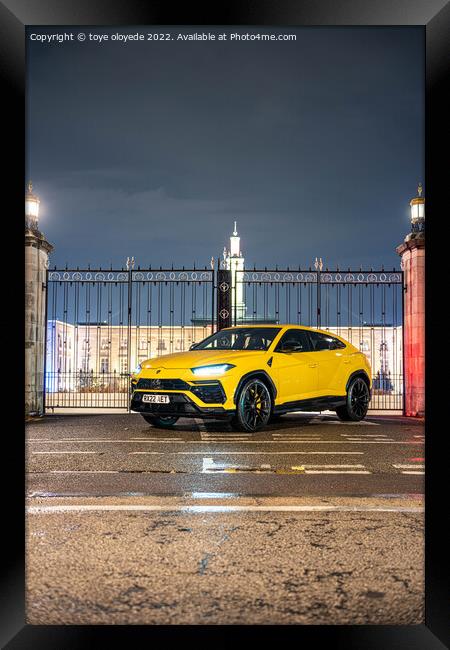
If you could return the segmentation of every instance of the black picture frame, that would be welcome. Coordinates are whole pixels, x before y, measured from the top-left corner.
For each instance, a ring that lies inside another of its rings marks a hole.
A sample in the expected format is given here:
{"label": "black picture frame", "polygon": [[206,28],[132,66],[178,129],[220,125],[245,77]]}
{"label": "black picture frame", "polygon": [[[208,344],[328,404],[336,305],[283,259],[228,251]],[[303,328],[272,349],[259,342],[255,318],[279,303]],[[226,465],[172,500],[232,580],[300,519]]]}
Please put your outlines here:
{"label": "black picture frame", "polygon": [[[0,53],[2,84],[3,131],[11,145],[3,150],[3,160],[7,162],[2,192],[10,206],[3,216],[4,249],[12,257],[7,269],[11,290],[7,293],[8,317],[4,319],[3,341],[8,340],[2,379],[2,394],[10,412],[3,439],[9,475],[4,495],[2,601],[0,624],[2,646],[12,650],[23,648],[58,648],[99,647],[110,639],[119,644],[140,645],[143,640],[170,643],[178,636],[185,643],[195,639],[210,642],[219,634],[225,643],[233,638],[254,643],[254,629],[250,626],[229,627],[85,626],[33,626],[25,624],[24,513],[23,358],[16,352],[23,349],[22,284],[24,266],[22,217],[24,185],[25,115],[25,27],[29,25],[215,25],[354,26],[421,25],[426,31],[426,161],[427,238],[428,254],[426,260],[427,287],[439,276],[440,255],[434,242],[439,239],[439,213],[446,215],[444,197],[448,200],[447,160],[445,136],[449,111],[447,92],[450,31],[450,3],[445,0],[264,0],[258,2],[246,0],[212,3],[206,8],[188,3],[177,5],[159,0],[2,0],[0,4]],[[448,640],[448,592],[443,577],[448,553],[445,529],[447,510],[440,510],[441,477],[445,477],[444,430],[439,424],[439,411],[443,403],[433,388],[440,363],[439,352],[436,348],[441,322],[437,320],[431,292],[427,289],[426,345],[427,349],[426,387],[427,418],[426,423],[426,594],[425,624],[417,626],[269,626],[263,630],[266,641],[329,644],[336,648],[355,649],[395,648],[408,650],[444,648]]]}

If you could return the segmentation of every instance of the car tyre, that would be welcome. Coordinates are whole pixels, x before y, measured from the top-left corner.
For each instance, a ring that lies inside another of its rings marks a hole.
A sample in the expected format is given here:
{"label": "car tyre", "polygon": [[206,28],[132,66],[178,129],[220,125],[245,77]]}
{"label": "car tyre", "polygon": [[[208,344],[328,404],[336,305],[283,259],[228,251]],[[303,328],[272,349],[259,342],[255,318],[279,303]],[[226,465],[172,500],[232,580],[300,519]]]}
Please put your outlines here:
{"label": "car tyre", "polygon": [[255,432],[263,428],[268,422],[272,409],[272,398],[269,390],[265,383],[259,379],[250,379],[245,382],[240,391],[237,399],[236,408],[236,414],[231,421],[231,426],[237,430],[251,432]]}
{"label": "car tyre", "polygon": [[145,421],[150,424],[157,427],[164,428],[170,428],[178,421],[179,417],[175,416],[159,416],[153,415],[141,414]]}
{"label": "car tyre", "polygon": [[350,381],[347,391],[346,404],[336,408],[336,415],[343,421],[360,421],[366,416],[370,400],[370,393],[368,383],[361,377],[356,377]]}

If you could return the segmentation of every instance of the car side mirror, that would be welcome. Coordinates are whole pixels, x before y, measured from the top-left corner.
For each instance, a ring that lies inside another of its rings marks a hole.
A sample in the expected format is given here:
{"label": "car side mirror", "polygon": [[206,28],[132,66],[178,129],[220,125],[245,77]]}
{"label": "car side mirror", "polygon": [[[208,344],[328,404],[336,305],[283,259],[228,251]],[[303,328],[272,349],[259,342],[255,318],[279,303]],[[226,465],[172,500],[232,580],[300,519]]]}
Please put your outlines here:
{"label": "car side mirror", "polygon": [[194,349],[197,344],[198,343],[194,342],[190,345],[189,350],[190,350]]}

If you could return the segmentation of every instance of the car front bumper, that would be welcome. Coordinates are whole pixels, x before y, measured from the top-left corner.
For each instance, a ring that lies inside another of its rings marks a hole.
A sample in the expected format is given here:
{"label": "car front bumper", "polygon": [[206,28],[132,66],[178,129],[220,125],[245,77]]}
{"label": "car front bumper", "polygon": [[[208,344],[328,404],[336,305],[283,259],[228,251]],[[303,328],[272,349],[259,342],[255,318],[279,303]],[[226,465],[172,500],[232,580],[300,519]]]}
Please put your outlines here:
{"label": "car front bumper", "polygon": [[234,410],[229,410],[221,406],[214,406],[200,405],[194,402],[188,394],[184,393],[168,392],[164,393],[170,396],[170,402],[166,404],[147,403],[142,401],[143,394],[155,394],[162,391],[134,391],[130,405],[130,410],[144,414],[153,415],[201,418],[221,418],[228,419],[234,414]]}

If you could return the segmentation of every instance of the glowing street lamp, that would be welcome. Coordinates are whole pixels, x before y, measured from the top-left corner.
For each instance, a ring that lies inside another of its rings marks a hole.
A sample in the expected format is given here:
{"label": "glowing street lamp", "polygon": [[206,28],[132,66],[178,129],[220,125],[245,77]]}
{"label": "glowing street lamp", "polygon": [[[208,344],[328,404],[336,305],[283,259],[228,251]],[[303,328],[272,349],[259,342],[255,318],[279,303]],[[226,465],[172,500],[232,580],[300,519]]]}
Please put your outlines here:
{"label": "glowing street lamp", "polygon": [[27,188],[27,192],[25,196],[25,221],[27,227],[34,230],[38,230],[38,226],[39,208],[40,201],[38,197],[32,193],[32,184],[30,180]]}
{"label": "glowing street lamp", "polygon": [[410,201],[411,217],[412,232],[415,233],[420,232],[424,232],[425,228],[425,199],[422,195],[423,190],[421,182],[419,183],[418,190],[418,196],[414,198]]}

